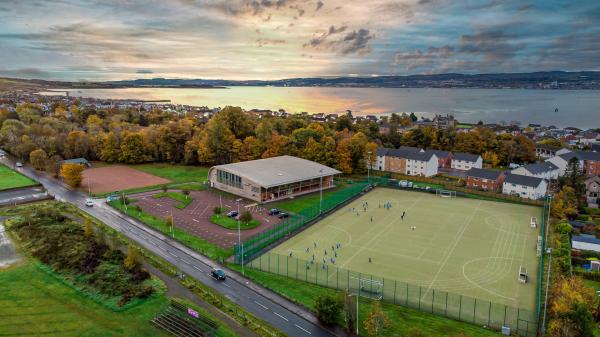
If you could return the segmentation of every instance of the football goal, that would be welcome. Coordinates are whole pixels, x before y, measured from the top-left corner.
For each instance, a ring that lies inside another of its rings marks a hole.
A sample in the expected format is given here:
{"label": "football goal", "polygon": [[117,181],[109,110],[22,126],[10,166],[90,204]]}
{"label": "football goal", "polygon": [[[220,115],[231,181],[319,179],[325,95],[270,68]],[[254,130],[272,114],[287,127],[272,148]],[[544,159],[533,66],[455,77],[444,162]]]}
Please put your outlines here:
{"label": "football goal", "polygon": [[442,197],[450,198],[452,197],[456,197],[456,191],[444,190],[437,189],[436,191],[436,195]]}
{"label": "football goal", "polygon": [[520,266],[519,269],[519,273],[518,278],[521,283],[527,283],[528,279],[528,276],[526,268],[522,266]]}
{"label": "football goal", "polygon": [[378,300],[382,299],[383,293],[383,281],[375,280],[368,278],[350,276],[351,281],[350,284],[352,285],[349,291],[351,294],[360,296],[372,299]]}

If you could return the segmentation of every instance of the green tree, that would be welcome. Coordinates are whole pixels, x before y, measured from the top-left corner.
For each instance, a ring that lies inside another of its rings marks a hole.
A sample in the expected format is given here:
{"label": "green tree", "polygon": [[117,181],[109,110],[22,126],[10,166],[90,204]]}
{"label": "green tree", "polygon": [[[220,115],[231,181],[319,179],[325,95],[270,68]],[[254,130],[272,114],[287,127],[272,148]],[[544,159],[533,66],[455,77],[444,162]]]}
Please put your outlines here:
{"label": "green tree", "polygon": [[29,160],[33,167],[37,170],[42,170],[45,168],[46,162],[48,159],[48,157],[46,153],[43,149],[39,149],[32,151],[29,155]]}
{"label": "green tree", "polygon": [[144,160],[144,140],[142,135],[138,133],[130,133],[125,136],[120,146],[121,152],[118,159],[122,162],[132,164],[142,163]]}
{"label": "green tree", "polygon": [[316,299],[315,306],[316,313],[319,320],[328,325],[332,325],[337,323],[340,318],[343,306],[342,302],[340,301],[338,297],[330,295],[321,295]]}
{"label": "green tree", "polygon": [[584,182],[585,178],[579,159],[574,157],[569,160],[566,168],[563,180],[563,186],[568,186],[572,187],[574,191],[577,196],[583,196],[585,192],[585,186]]}
{"label": "green tree", "polygon": [[127,254],[123,262],[124,267],[129,271],[134,270],[140,266],[140,255],[139,251],[135,248],[131,246],[129,246],[127,252]]}
{"label": "green tree", "polygon": [[111,163],[117,162],[119,160],[120,148],[118,137],[112,132],[110,132],[104,136],[102,140],[102,146],[100,152],[100,159],[106,162]]}

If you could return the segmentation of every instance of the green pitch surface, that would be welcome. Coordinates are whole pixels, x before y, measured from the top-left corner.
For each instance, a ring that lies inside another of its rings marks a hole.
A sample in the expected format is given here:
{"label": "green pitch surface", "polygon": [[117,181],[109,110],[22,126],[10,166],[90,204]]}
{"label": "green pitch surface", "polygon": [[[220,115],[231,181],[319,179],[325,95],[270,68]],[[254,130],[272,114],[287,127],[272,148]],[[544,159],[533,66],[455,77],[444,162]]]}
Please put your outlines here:
{"label": "green pitch surface", "polygon": [[[541,221],[541,208],[515,204],[460,198],[444,198],[433,194],[377,188],[270,251],[286,258],[291,252],[294,258],[309,261],[314,253],[315,262],[321,263],[326,259],[329,284],[335,283],[337,270],[348,270],[384,278],[387,288],[394,280],[421,287],[420,298],[431,298],[433,292],[445,291],[512,307],[531,310],[535,308],[536,288],[538,271],[536,253],[537,238],[539,230],[530,226],[531,216]],[[518,281],[519,266],[523,266],[528,270],[529,281],[525,284]],[[341,242],[341,248],[335,249],[337,256],[332,264],[331,259],[334,253],[331,248]],[[392,205],[388,211],[383,205],[388,202]],[[366,201],[368,205],[366,212],[362,206]],[[407,214],[402,218],[403,210]]]}
{"label": "green pitch surface", "polygon": [[0,164],[0,190],[3,190],[13,188],[24,187],[36,185],[36,182],[21,174],[4,165]]}

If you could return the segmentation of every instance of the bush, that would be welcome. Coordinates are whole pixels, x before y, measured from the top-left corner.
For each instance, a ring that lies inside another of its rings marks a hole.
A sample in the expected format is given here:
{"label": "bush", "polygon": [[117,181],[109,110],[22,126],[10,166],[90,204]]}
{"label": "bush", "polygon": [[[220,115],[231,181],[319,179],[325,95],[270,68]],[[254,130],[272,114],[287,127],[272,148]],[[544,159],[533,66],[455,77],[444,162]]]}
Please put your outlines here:
{"label": "bush", "polygon": [[240,221],[246,224],[250,223],[253,219],[251,212],[247,211],[244,211],[240,216]]}
{"label": "bush", "polygon": [[323,295],[316,299],[315,308],[317,313],[317,317],[325,324],[330,325],[336,324],[340,318],[343,306],[341,302],[338,297],[330,295]]}
{"label": "bush", "polygon": [[223,209],[221,207],[217,206],[216,205],[213,209],[213,214],[217,215],[221,215],[223,211]]}

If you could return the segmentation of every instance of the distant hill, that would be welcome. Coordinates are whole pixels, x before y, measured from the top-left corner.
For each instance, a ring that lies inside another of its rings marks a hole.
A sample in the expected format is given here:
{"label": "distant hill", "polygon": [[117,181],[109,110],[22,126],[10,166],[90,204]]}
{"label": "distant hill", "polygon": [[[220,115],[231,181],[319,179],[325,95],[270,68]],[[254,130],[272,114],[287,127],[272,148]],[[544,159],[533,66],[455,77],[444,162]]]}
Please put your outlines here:
{"label": "distant hill", "polygon": [[600,89],[600,72],[594,71],[567,72],[562,71],[550,71],[546,72],[514,73],[476,74],[458,74],[452,73],[427,75],[352,77],[325,77],[295,78],[276,80],[247,80],[243,81],[198,79],[174,79],[160,78],[97,82],[70,82],[0,78],[0,89],[5,89],[11,85],[30,88],[105,88],[142,87],[209,88],[220,88],[234,86],[266,86],[289,87],[350,87],[419,88],[427,87],[438,88],[509,88],[548,89]]}

